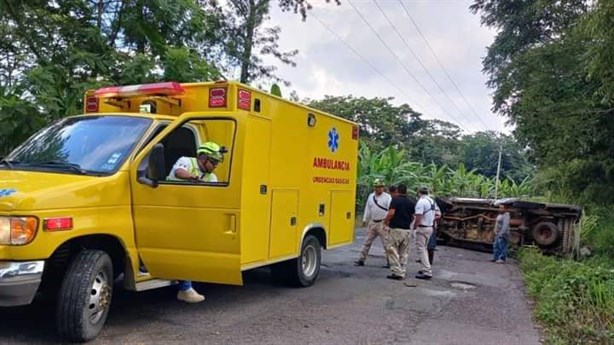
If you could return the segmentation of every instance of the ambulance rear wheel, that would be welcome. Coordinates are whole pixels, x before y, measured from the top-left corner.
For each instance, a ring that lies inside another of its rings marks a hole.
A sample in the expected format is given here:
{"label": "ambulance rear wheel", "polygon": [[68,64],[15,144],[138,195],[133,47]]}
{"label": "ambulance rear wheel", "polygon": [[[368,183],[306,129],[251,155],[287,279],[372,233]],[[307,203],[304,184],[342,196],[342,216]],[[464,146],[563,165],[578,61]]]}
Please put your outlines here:
{"label": "ambulance rear wheel", "polygon": [[272,273],[275,280],[281,283],[301,287],[307,287],[314,284],[319,274],[321,263],[321,246],[319,241],[314,235],[307,235],[302,244],[300,256],[298,258],[279,263],[272,266]]}
{"label": "ambulance rear wheel", "polygon": [[113,267],[111,259],[106,252],[98,250],[84,250],[77,254],[71,263],[65,275],[59,292],[56,318],[58,333],[62,339],[80,342],[87,341],[97,337],[106,321],[111,303],[113,288]]}
{"label": "ambulance rear wheel", "polygon": [[312,235],[307,235],[303,242],[300,255],[297,259],[293,260],[294,272],[291,281],[294,285],[301,287],[307,287],[314,284],[319,274],[321,263],[321,246],[318,239]]}

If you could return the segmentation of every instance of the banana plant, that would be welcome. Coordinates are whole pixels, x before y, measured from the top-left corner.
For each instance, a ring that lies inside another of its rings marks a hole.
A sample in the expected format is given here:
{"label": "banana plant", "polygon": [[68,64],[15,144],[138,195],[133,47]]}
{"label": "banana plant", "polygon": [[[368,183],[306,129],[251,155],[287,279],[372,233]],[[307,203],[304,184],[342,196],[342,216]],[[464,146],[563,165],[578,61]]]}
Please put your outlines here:
{"label": "banana plant", "polygon": [[[421,163],[409,161],[405,151],[390,147],[378,152],[372,150],[362,141],[359,148],[358,181],[358,192],[357,205],[361,210],[365,201],[372,188],[372,184],[375,179],[382,179],[388,184],[397,184],[402,183],[406,185],[410,192],[417,187],[426,186],[437,196],[477,197],[487,198],[494,197],[496,178],[489,178],[479,174],[474,170],[468,170],[463,163],[455,169],[444,165],[439,167],[433,164],[425,165]],[[532,190],[532,180],[528,177],[519,183],[507,177],[499,181],[498,197],[518,197],[530,195]]]}

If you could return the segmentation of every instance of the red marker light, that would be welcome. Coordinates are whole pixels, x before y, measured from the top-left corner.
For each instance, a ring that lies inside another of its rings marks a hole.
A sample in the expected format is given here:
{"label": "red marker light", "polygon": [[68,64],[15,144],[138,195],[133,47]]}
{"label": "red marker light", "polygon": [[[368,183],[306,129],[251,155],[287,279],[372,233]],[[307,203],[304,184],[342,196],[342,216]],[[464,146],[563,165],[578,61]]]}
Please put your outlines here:
{"label": "red marker light", "polygon": [[91,96],[86,98],[86,112],[91,113],[98,112],[99,108],[99,101],[98,97],[95,97]]}
{"label": "red marker light", "polygon": [[73,227],[73,221],[72,217],[63,217],[59,218],[49,218],[43,220],[43,229],[49,231],[54,231],[71,230]]}
{"label": "red marker light", "polygon": [[354,125],[352,129],[352,139],[357,140],[359,135],[359,129],[357,125]]}
{"label": "red marker light", "polygon": [[251,94],[250,92],[245,90],[239,89],[238,92],[238,108],[249,111],[251,107]]}
{"label": "red marker light", "polygon": [[209,91],[209,106],[210,108],[219,107],[226,107],[226,88],[211,88]]}

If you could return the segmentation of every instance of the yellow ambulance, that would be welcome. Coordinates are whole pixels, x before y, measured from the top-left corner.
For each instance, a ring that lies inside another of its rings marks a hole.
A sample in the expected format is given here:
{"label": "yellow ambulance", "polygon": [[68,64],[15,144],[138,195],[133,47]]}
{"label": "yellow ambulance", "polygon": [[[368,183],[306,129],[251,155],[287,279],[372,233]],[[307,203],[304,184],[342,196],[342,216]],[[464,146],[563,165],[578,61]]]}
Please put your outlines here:
{"label": "yellow ambulance", "polygon": [[[61,119],[38,132],[0,161],[0,307],[30,304],[38,293],[57,297],[57,330],[67,340],[86,341],[96,337],[105,323],[112,298],[114,280],[123,277],[125,289],[139,291],[171,285],[179,280],[242,285],[242,271],[269,265],[274,275],[298,286],[311,286],[319,275],[322,251],[353,242],[357,166],[358,128],[355,123],[281,98],[236,82],[223,81],[203,83],[179,83],[171,82],[103,88],[86,92],[84,100],[85,114]],[[212,141],[222,147],[223,157],[215,169],[216,181],[187,181],[168,178],[173,166],[182,157],[196,157],[199,145]]]}

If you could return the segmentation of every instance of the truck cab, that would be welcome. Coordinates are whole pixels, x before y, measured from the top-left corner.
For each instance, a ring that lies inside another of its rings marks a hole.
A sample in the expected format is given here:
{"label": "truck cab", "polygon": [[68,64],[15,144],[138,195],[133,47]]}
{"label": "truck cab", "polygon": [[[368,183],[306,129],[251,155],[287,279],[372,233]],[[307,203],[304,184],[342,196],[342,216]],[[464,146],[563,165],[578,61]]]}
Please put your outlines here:
{"label": "truck cab", "polygon": [[[63,339],[85,342],[96,337],[105,323],[112,300],[114,281],[121,276],[126,289],[138,291],[171,285],[180,280],[242,285],[242,271],[269,265],[275,277],[303,288],[313,284],[318,277],[322,250],[347,245],[353,241],[358,129],[355,123],[297,104],[238,83],[224,81],[207,83],[164,83],[109,87],[87,91],[84,98],[84,114],[62,119],[39,131],[0,162],[0,307],[30,304],[39,292],[57,298],[57,330]],[[196,148],[204,142],[215,142],[224,148],[225,156],[215,169],[216,182],[177,181],[168,178],[176,161],[182,157],[197,157]]]}

